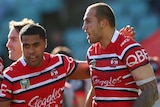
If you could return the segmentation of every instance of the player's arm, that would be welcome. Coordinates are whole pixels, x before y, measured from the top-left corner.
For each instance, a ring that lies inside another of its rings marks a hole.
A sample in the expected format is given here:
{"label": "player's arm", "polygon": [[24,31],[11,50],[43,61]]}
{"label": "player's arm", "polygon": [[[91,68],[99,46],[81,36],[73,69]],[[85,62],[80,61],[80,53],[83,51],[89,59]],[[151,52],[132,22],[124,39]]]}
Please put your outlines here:
{"label": "player's arm", "polygon": [[78,64],[76,69],[72,74],[67,77],[70,79],[86,79],[90,78],[89,67],[89,66],[86,61],[77,61]]}
{"label": "player's arm", "polygon": [[9,107],[11,102],[10,100],[8,101],[0,101],[0,107]]}
{"label": "player's arm", "polygon": [[[12,100],[7,100],[7,98],[3,96],[7,94],[3,93],[3,91],[6,92],[6,85],[2,84],[1,86],[0,93],[0,107],[10,107],[11,101]],[[3,81],[4,83],[4,80]]]}
{"label": "player's arm", "polygon": [[131,72],[131,73],[133,77],[136,82],[136,83],[140,88],[142,92],[139,97],[135,102],[133,107],[152,107],[152,106],[158,98],[159,96],[158,97],[158,92],[156,80],[154,72],[150,64],[149,64],[142,66],[132,71]]}
{"label": "player's arm", "polygon": [[93,97],[95,96],[94,87],[92,85],[91,88],[88,93],[86,98],[85,105],[84,107],[92,107]]}

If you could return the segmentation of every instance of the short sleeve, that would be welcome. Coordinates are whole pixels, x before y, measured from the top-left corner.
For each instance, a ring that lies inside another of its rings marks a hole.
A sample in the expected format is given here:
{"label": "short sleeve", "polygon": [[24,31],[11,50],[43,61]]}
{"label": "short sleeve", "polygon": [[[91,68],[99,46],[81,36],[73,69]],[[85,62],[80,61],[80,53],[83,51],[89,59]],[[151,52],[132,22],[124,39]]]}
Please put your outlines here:
{"label": "short sleeve", "polygon": [[[7,79],[7,74],[5,73],[9,71],[5,71],[8,69],[5,70],[3,75],[4,75],[3,81],[1,85],[0,94],[0,101],[3,101],[12,99],[12,94],[13,96],[12,92],[13,93],[12,89],[12,85],[13,85],[11,81]],[[12,71],[11,70],[11,72],[12,72]]]}
{"label": "short sleeve", "polygon": [[4,78],[3,77],[3,73],[4,67],[2,58],[0,56],[0,79]]}
{"label": "short sleeve", "polygon": [[64,63],[67,67],[67,75],[71,75],[75,70],[77,68],[77,64],[79,64],[75,61],[77,60],[75,60],[71,57],[65,56],[64,54],[63,59]]}
{"label": "short sleeve", "polygon": [[126,63],[127,68],[131,71],[135,69],[148,63],[149,63],[149,59],[148,54],[145,49],[140,46],[142,45],[132,45],[134,46],[129,46],[131,47],[127,48],[123,57],[123,61],[125,65]]}

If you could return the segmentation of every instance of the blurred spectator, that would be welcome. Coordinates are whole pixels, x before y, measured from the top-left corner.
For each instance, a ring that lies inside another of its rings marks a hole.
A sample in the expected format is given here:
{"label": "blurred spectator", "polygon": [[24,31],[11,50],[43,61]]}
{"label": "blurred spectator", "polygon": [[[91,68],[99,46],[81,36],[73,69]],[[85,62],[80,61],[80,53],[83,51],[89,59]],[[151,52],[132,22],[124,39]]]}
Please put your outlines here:
{"label": "blurred spectator", "polygon": [[[156,76],[157,80],[157,82],[159,94],[160,96],[160,64],[158,63],[159,59],[157,56],[151,56],[150,59],[151,66],[152,66]],[[160,103],[160,97],[153,106],[154,107],[159,107]]]}
{"label": "blurred spectator", "polygon": [[152,56],[151,58],[150,56],[150,60],[151,66],[152,66],[156,76],[157,80],[158,88],[160,94],[160,64],[158,63],[159,59],[157,56]]}
{"label": "blurred spectator", "polygon": [[160,0],[149,0],[149,2],[151,9],[152,13],[155,13],[159,15],[160,17]]}
{"label": "blurred spectator", "polygon": [[158,61],[159,61],[159,58],[156,56],[151,56],[150,59],[151,66],[152,66],[155,73],[157,77],[160,77],[160,65]]}
{"label": "blurred spectator", "polygon": [[47,46],[48,50],[46,51],[50,51],[48,52],[53,51],[51,50],[58,46],[64,46],[63,33],[61,30],[54,30],[49,34],[50,36],[48,38],[48,48]]}
{"label": "blurred spectator", "polygon": [[[150,58],[150,62],[153,69],[155,73],[157,80],[157,85],[159,93],[160,96],[160,64],[158,63],[159,59],[157,56],[151,56]],[[160,103],[160,97],[153,106],[154,107],[159,107]]]}

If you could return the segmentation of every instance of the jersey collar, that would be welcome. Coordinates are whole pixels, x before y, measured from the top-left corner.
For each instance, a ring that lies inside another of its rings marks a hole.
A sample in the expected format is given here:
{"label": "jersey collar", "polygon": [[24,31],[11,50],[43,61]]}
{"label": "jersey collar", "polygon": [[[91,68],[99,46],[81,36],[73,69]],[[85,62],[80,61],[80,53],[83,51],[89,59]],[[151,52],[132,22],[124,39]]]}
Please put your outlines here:
{"label": "jersey collar", "polygon": [[116,29],[111,40],[112,44],[113,43],[117,40],[119,33],[118,29],[117,31]]}
{"label": "jersey collar", "polygon": [[[24,66],[28,65],[27,64],[25,60],[24,61],[24,56],[23,56],[19,58],[19,60],[22,64]],[[45,60],[45,56],[43,56],[43,60]]]}

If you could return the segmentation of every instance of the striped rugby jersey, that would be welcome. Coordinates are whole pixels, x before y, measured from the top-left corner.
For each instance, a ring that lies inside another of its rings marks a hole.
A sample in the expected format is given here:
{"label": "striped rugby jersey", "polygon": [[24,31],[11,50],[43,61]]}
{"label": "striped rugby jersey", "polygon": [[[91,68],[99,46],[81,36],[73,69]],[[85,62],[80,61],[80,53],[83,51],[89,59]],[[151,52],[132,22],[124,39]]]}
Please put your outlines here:
{"label": "striped rugby jersey", "polygon": [[95,107],[132,107],[133,103],[138,97],[139,88],[138,87],[133,79],[131,75],[132,70],[136,69],[137,67],[142,66],[148,63],[148,56],[146,52],[141,46],[141,45],[136,42],[132,39],[124,36],[118,33],[120,32],[116,31],[115,31],[111,41],[108,46],[104,49],[101,48],[99,43],[93,44],[88,50],[87,55],[87,59],[88,63],[90,66],[90,73],[92,77],[92,82],[95,89],[95,94],[96,96],[94,97],[95,103]]}
{"label": "striped rugby jersey", "polygon": [[4,67],[2,58],[0,56],[0,79],[4,78],[3,77],[2,73],[3,74]]}
{"label": "striped rugby jersey", "polygon": [[0,87],[3,79],[3,73],[4,67],[2,58],[0,56]]}
{"label": "striped rugby jersey", "polygon": [[64,85],[66,80],[66,76],[70,74],[76,69],[77,64],[72,58],[66,57],[68,56],[57,54],[59,55],[53,55],[46,53],[45,53],[43,58],[44,60],[42,65],[38,68],[33,68],[27,65],[23,58],[21,58],[17,61],[14,63],[4,71],[4,80],[1,87],[0,100],[12,100],[10,107],[62,107],[62,100],[64,88]]}

